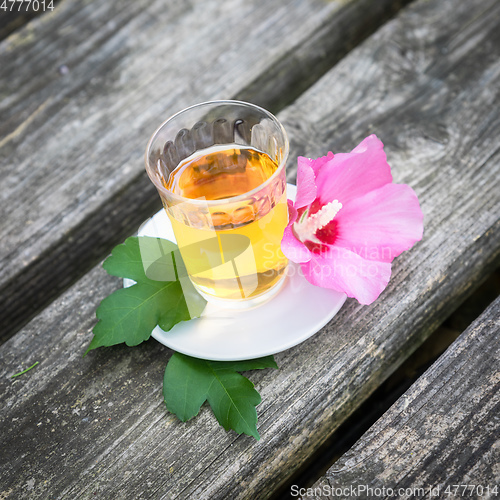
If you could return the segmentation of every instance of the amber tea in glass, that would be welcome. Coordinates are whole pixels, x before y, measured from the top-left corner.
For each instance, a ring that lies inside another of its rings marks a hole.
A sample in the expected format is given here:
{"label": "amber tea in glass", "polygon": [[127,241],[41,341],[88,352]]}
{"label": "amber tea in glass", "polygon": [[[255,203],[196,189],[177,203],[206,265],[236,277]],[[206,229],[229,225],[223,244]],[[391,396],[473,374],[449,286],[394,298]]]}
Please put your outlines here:
{"label": "amber tea in glass", "polygon": [[283,128],[274,116],[257,106],[235,101],[215,101],[194,106],[179,113],[163,124],[151,139],[146,156],[146,168],[159,192],[168,215],[189,277],[199,292],[209,300],[237,307],[254,305],[272,296],[282,282],[288,262],[279,248],[287,220],[285,163],[288,152],[288,142]]}

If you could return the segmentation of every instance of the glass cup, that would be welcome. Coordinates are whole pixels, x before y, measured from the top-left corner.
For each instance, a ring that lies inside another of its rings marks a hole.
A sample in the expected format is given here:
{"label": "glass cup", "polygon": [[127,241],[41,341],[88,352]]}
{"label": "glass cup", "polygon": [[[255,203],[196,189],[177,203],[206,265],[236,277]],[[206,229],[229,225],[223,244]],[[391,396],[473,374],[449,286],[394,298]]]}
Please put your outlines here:
{"label": "glass cup", "polygon": [[235,308],[251,307],[267,300],[278,291],[285,275],[287,260],[279,247],[288,220],[285,166],[289,148],[286,132],[280,123],[272,114],[260,107],[248,103],[228,100],[202,103],[188,108],[172,116],[157,129],[148,144],[145,157],[147,173],[157,189],[169,218],[189,277],[199,293],[208,301]]}

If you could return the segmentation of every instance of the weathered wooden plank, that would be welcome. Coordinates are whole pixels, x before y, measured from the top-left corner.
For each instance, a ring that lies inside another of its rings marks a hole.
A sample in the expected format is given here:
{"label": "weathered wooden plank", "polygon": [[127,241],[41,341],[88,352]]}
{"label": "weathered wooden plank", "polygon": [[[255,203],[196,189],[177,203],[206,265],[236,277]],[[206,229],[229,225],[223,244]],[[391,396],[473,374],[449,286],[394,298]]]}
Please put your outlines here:
{"label": "weathered wooden plank", "polygon": [[[307,75],[309,83],[326,69],[324,63],[312,72],[308,62],[320,60],[333,61],[341,57],[349,44],[356,44],[366,31],[381,23],[400,1],[342,0],[274,1],[272,8],[263,0],[132,1],[121,2],[64,0],[54,12],[36,20],[0,44],[0,65],[3,77],[0,82],[0,241],[0,330],[4,339],[101,258],[161,205],[144,171],[142,157],[148,138],[165,118],[186,106],[205,100],[243,95],[250,100],[265,99],[270,104]],[[278,74],[271,69],[280,64]]]}
{"label": "weathered wooden plank", "polygon": [[335,15],[335,27],[327,17],[307,39],[299,47],[293,48],[279,60],[274,62],[260,75],[235,96],[236,99],[251,101],[275,112],[282,109],[291,103],[297,98],[351,50],[412,0],[400,0],[393,2],[345,2],[344,8]]}
{"label": "weathered wooden plank", "polygon": [[313,486],[319,494],[316,498],[338,498],[335,492],[350,491],[361,492],[360,498],[374,498],[374,491],[390,490],[404,493],[397,498],[423,497],[419,492],[438,498],[452,497],[455,492],[454,485],[469,485],[465,490],[460,486],[455,496],[484,497],[495,498],[493,488],[500,484],[500,448],[499,444],[500,428],[500,299],[497,299],[450,347],[353,447],[330,468],[324,477]]}
{"label": "weathered wooden plank", "polygon": [[[21,3],[9,2],[1,2],[2,9],[0,11],[0,40],[5,38],[17,29],[19,29],[30,20],[44,13],[44,11],[39,2],[37,11],[34,10],[32,3],[25,2]],[[55,9],[55,2],[52,2],[52,5]],[[47,2],[47,6],[49,6],[49,0]],[[48,9],[49,13],[52,10]],[[5,11],[3,8],[5,4]]]}
{"label": "weathered wooden plank", "polygon": [[[414,185],[425,213],[425,240],[396,260],[392,282],[376,304],[366,308],[349,301],[339,315],[308,342],[275,356],[281,369],[250,374],[264,400],[258,408],[260,441],[222,431],[206,407],[195,420],[183,424],[165,412],[161,399],[162,372],[170,352],[153,341],[132,349],[121,347],[100,350],[82,359],[94,322],[93,313],[100,299],[120,284],[97,267],[1,347],[0,412],[2,419],[0,470],[4,496],[15,498],[91,498],[95,496],[128,498],[267,498],[352,411],[421,343],[498,262],[500,234],[499,214],[500,120],[495,112],[500,96],[490,90],[500,83],[499,4],[493,0],[471,0],[458,4],[452,0],[419,1],[354,51],[280,117],[288,124],[295,150],[323,152],[331,146],[343,151],[372,130],[384,140],[396,181]],[[39,360],[41,364],[12,382],[7,376]]]}

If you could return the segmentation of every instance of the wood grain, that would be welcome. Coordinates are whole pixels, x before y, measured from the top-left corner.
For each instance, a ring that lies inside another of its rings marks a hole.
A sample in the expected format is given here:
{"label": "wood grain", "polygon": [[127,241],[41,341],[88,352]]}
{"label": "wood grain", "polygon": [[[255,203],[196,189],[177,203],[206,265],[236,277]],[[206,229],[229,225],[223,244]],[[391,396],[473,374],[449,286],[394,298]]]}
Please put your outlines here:
{"label": "wood grain", "polygon": [[[162,374],[170,352],[153,340],[133,349],[122,347],[103,349],[81,358],[91,337],[95,307],[120,283],[96,267],[0,348],[0,415],[2,419],[0,481],[5,498],[202,498],[266,498],[401,364],[498,263],[500,243],[500,154],[498,150],[500,94],[492,90],[500,86],[499,4],[493,0],[471,0],[458,4],[452,0],[425,0],[411,5],[341,62],[280,116],[288,126],[295,153],[324,154],[327,150],[344,151],[372,131],[384,140],[395,181],[410,183],[418,193],[425,216],[425,239],[395,261],[390,285],[377,302],[367,308],[349,300],[337,317],[306,343],[275,356],[280,368],[249,373],[263,399],[258,408],[260,441],[222,431],[206,406],[194,420],[182,423],[165,411],[161,398]],[[39,360],[40,364],[26,374],[11,381],[9,376]]]}
{"label": "wood grain", "polygon": [[[47,11],[51,12],[50,6],[54,8],[57,4],[57,0],[51,2],[48,0],[46,2],[46,9],[44,10],[42,2],[39,3],[33,7],[33,2],[6,2],[1,4],[2,8],[0,12],[0,41],[12,33],[20,28],[34,18],[41,15]],[[4,5],[7,9],[3,9]],[[35,10],[36,6],[39,9]]]}
{"label": "wood grain", "polygon": [[[0,246],[0,338],[5,339],[71,283],[86,272],[160,207],[159,198],[144,172],[143,155],[149,136],[168,116],[195,102],[241,95],[253,102],[264,98],[270,106],[307,75],[309,85],[325,68],[382,22],[402,2],[395,0],[331,0],[275,1],[271,7],[264,0],[120,1],[93,0],[88,2],[65,0],[51,13],[47,13],[0,43],[0,65],[3,77],[0,81]],[[309,64],[320,59],[323,64]],[[272,70],[282,64],[278,73]]]}
{"label": "wood grain", "polygon": [[[453,492],[453,485],[481,485],[484,491],[468,488],[463,496],[478,498],[482,496],[494,498],[492,488],[500,483],[500,421],[498,417],[500,410],[500,299],[497,299],[450,347],[353,447],[330,468],[324,477],[312,487],[320,492],[329,492],[333,488],[353,488],[364,493],[360,498],[372,498],[364,487],[397,490],[401,488],[408,493],[397,498],[410,498],[412,489],[419,488],[429,495],[430,488],[436,498],[446,497],[446,490]],[[338,496],[317,495],[316,499],[338,498]]]}

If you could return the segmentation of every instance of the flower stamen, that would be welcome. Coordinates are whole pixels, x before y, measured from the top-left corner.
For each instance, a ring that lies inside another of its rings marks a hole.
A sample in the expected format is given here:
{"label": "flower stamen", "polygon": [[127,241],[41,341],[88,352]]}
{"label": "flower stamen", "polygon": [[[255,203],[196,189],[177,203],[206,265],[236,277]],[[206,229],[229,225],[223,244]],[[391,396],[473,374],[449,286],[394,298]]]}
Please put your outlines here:
{"label": "flower stamen", "polygon": [[342,207],[342,203],[337,200],[333,200],[322,207],[319,211],[312,215],[308,218],[308,222],[311,226],[311,230],[315,233],[317,230],[321,229],[333,220]]}
{"label": "flower stamen", "polygon": [[342,207],[342,203],[337,200],[333,200],[322,207],[319,211],[312,215],[307,217],[301,217],[299,221],[294,224],[294,229],[297,236],[301,241],[311,240],[316,242],[317,238],[315,236],[316,232],[324,227],[333,220]]}

